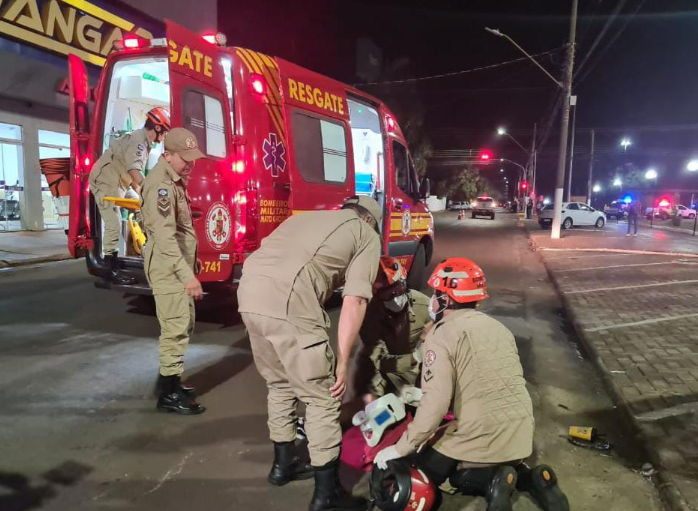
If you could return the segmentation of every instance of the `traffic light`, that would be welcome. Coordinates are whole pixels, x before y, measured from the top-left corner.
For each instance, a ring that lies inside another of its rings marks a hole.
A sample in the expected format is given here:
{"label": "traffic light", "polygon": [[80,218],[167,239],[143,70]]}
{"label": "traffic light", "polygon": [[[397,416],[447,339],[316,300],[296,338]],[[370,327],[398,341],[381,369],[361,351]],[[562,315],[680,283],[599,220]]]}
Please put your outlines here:
{"label": "traffic light", "polygon": [[492,158],[492,153],[488,150],[483,150],[482,152],[481,150],[479,157],[480,161],[485,162],[489,162]]}
{"label": "traffic light", "polygon": [[522,183],[521,181],[520,188],[521,190],[526,191],[528,188],[528,182],[524,181]]}

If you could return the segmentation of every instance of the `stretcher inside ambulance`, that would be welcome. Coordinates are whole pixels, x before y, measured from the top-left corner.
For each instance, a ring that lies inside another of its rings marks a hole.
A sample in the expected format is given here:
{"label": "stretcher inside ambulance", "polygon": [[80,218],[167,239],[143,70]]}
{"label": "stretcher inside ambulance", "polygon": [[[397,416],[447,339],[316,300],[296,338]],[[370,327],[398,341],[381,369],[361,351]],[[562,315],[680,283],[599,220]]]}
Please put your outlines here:
{"label": "stretcher inside ambulance", "polygon": [[[194,226],[199,240],[199,256],[204,266],[199,278],[210,291],[234,289],[246,256],[289,215],[320,209],[339,209],[346,198],[361,193],[375,198],[383,207],[385,220],[381,228],[383,252],[399,258],[410,269],[411,284],[419,286],[433,249],[433,219],[424,202],[428,192],[428,181],[418,182],[403,133],[385,104],[361,91],[291,63],[250,50],[213,44],[177,25],[166,20],[166,39],[126,39],[124,49],[110,53],[94,94],[94,108],[89,109],[89,91],[84,64],[75,55],[70,55],[71,105],[71,208],[68,246],[75,257],[86,256],[89,272],[102,279],[107,275],[101,244],[103,225],[89,191],[87,178],[93,164],[108,147],[112,137],[141,128],[148,110],[158,106],[170,109],[172,126],[183,126],[195,134],[206,157],[198,162],[188,186]],[[120,268],[139,280],[135,286],[117,286],[100,279],[98,285],[149,294],[141,257],[134,242],[128,210],[124,209],[119,249]],[[162,151],[162,143],[151,150],[145,173],[154,166]],[[137,198],[130,191],[123,198]]]}

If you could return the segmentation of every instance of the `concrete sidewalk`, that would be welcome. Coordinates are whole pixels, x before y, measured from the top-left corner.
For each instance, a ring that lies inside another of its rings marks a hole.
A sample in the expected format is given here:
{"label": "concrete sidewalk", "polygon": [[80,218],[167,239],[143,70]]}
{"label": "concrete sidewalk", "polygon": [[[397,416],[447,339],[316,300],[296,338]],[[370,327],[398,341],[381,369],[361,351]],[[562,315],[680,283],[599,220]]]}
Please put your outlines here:
{"label": "concrete sidewalk", "polygon": [[550,240],[550,231],[543,231],[528,221],[526,226],[534,248],[540,255],[559,293],[581,341],[603,376],[613,398],[634,426],[658,472],[656,483],[665,503],[673,510],[698,510],[698,328],[698,259],[686,256],[698,253],[698,245],[681,233],[641,231],[638,237],[625,238],[625,225],[594,231],[579,229],[563,232],[563,240]]}
{"label": "concrete sidewalk", "polygon": [[0,232],[0,268],[17,266],[69,259],[71,258],[67,248],[67,237],[63,230],[48,230],[35,232],[31,231]]}

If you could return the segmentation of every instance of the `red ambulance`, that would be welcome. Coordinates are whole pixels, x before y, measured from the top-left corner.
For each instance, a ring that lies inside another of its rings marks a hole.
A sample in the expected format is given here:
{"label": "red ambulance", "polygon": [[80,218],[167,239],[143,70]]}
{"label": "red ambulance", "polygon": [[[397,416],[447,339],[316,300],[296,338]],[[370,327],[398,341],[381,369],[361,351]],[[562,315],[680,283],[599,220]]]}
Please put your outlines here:
{"label": "red ambulance", "polygon": [[[101,247],[102,222],[89,190],[88,177],[92,165],[109,145],[110,136],[142,127],[147,111],[156,106],[169,107],[173,126],[182,126],[194,132],[207,158],[198,161],[188,188],[203,270],[199,278],[208,291],[234,291],[245,259],[287,216],[313,210],[339,209],[347,197],[359,194],[371,195],[383,206],[385,219],[381,229],[383,253],[401,258],[410,270],[410,283],[414,286],[423,279],[425,268],[433,253],[433,218],[424,202],[429,192],[428,180],[418,181],[404,136],[394,116],[381,101],[357,89],[280,59],[242,48],[224,46],[223,36],[205,38],[166,20],[166,38],[149,40],[128,36],[108,58],[94,93],[94,107],[90,109],[90,92],[84,63],[75,55],[69,57],[71,145],[71,177],[69,249],[74,258],[86,256],[88,271],[99,278],[107,274]],[[144,294],[149,294],[141,257],[129,252],[126,227],[121,242],[119,263],[123,271],[136,277],[139,284],[119,287],[100,279],[99,286]],[[153,149],[147,168],[152,168],[161,149]]]}

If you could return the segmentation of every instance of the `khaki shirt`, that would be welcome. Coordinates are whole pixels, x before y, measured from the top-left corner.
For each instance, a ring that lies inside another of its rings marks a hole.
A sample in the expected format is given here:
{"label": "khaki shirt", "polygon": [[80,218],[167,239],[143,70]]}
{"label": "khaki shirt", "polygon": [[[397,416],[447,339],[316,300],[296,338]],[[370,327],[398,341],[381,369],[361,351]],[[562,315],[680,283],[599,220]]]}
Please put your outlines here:
{"label": "khaki shirt", "polygon": [[184,181],[161,156],[153,169],[144,180],[141,197],[141,213],[147,240],[143,250],[144,267],[148,281],[155,294],[165,294],[183,291],[184,284],[194,279],[197,256],[198,242],[192,222],[191,211]]}
{"label": "khaki shirt", "polygon": [[352,210],[309,212],[295,215],[285,220],[279,227],[263,240],[260,247],[245,261],[238,291],[239,312],[251,313],[286,320],[309,333],[308,345],[315,343],[313,336],[326,338],[330,322],[323,306],[334,290],[344,286],[343,296],[363,297],[369,301],[372,297],[372,285],[377,275],[380,253],[380,241],[377,233]]}
{"label": "khaki shirt", "polygon": [[429,315],[429,298],[419,291],[411,290],[408,293],[409,303],[407,313],[394,314],[387,310],[381,300],[373,299],[369,304],[364,322],[359,333],[363,343],[369,346],[374,346],[383,340],[390,355],[403,355],[413,353],[419,344],[424,327],[430,320]]}
{"label": "khaki shirt", "polygon": [[532,407],[513,334],[495,319],[474,310],[461,310],[448,315],[432,328],[425,341],[422,374],[422,389],[424,395],[419,405],[415,418],[396,445],[399,454],[405,456],[415,451],[434,434],[446,413],[452,408],[455,417],[443,436],[434,444],[434,448],[444,455],[462,461],[481,463],[497,463],[525,459],[532,453],[534,422]]}
{"label": "khaki shirt", "polygon": [[132,178],[128,171],[133,169],[144,172],[151,147],[145,129],[140,129],[112,140],[109,147],[99,158],[90,172],[89,181],[92,189],[116,195],[119,188],[126,190],[132,184]]}

